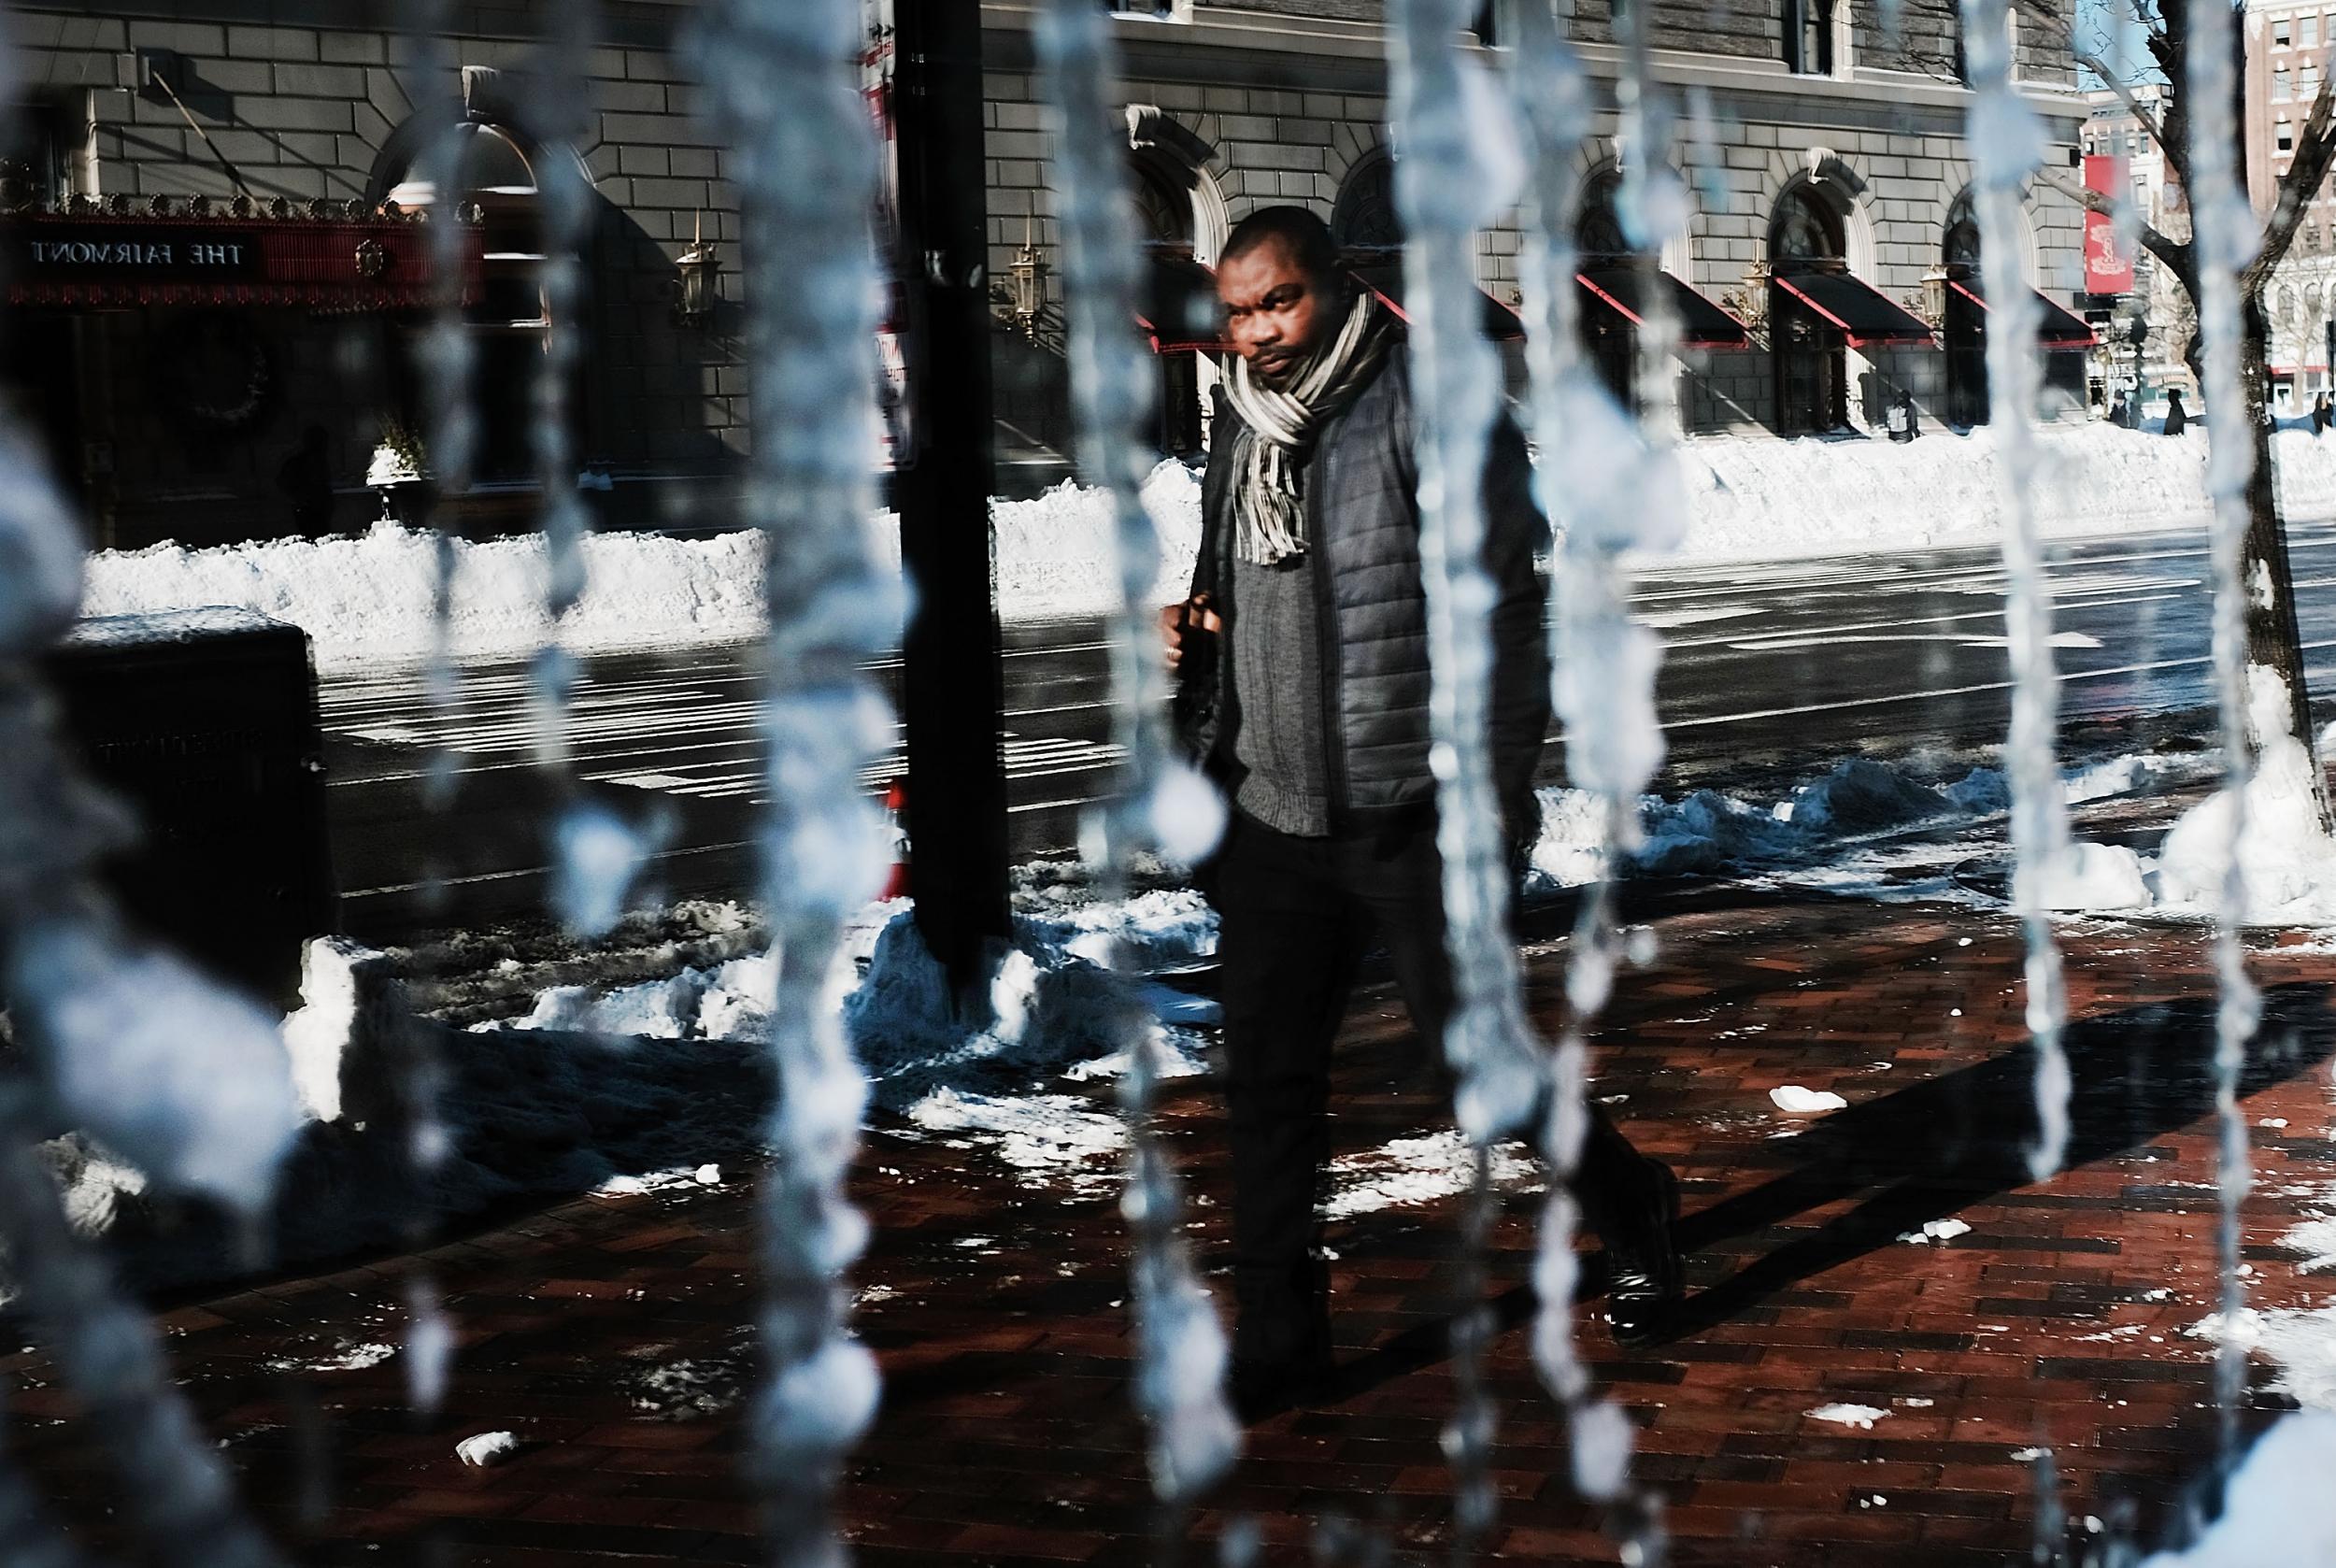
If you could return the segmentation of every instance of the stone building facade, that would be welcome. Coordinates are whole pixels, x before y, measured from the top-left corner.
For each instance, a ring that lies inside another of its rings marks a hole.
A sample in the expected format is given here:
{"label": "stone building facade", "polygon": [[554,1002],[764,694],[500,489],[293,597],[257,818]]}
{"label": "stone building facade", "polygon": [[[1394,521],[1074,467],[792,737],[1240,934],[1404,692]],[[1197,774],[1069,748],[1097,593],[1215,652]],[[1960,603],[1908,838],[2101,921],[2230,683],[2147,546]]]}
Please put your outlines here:
{"label": "stone building facade", "polygon": [[[522,524],[541,502],[528,413],[548,317],[535,275],[544,242],[541,186],[572,174],[587,195],[577,247],[582,292],[570,321],[584,359],[569,385],[577,463],[593,466],[586,499],[610,524],[710,521],[743,445],[748,410],[735,284],[736,205],[678,37],[694,7],[667,0],[601,0],[585,68],[587,99],[534,92],[529,77],[557,11],[544,3],[448,6],[452,32],[433,53],[409,34],[420,8],[374,0],[299,7],[252,0],[82,0],[17,6],[12,21],[20,92],[10,173],[19,201],[125,213],[151,237],[192,221],[196,197],[215,235],[374,213],[393,197],[408,211],[432,206],[431,159],[449,125],[467,137],[465,194],[483,205],[484,286],[465,310],[481,428],[475,486],[449,514],[481,529]],[[430,399],[416,353],[428,312],[173,298],[178,304],[93,307],[50,296],[20,298],[7,321],[9,378],[105,544],[134,546],[163,536],[195,543],[286,532],[292,504],[279,480],[312,424],[324,430],[335,528],[360,526],[381,508],[363,480],[385,430],[422,439]],[[676,320],[677,263],[696,235],[723,251],[717,308],[693,321]]]}
{"label": "stone building facade", "polygon": [[[1950,256],[1950,245],[1970,246],[1965,107],[1953,7],[1940,0],[1904,0],[1894,36],[1864,0],[1654,0],[1655,71],[1685,93],[1691,121],[1676,160],[1696,204],[1688,238],[1660,259],[1665,270],[1755,325],[1750,348],[1688,352],[1681,361],[1680,407],[1691,432],[1878,426],[1885,403],[1904,388],[1936,419],[1974,408],[1969,390],[1950,386],[1957,359],[1935,342],[1837,347],[1816,375],[1833,382],[1815,409],[1781,406],[1809,393],[1799,365],[1780,365],[1768,300],[1773,249],[1788,235],[1830,251],[1827,262],[1938,328],[1941,269],[1976,270],[1976,256]],[[1321,212],[1343,242],[1389,239],[1382,5],[1375,0],[1179,0],[1162,14],[1136,4],[1121,21],[1134,170],[1156,236],[1210,260],[1228,225],[1260,205],[1294,200]],[[986,4],[992,271],[1002,278],[1030,234],[1043,252],[1051,241],[1044,120],[1031,66],[1030,0]],[[2068,0],[2022,9],[2016,36],[2019,78],[2046,121],[2049,162],[2068,173],[2087,110],[2065,47]],[[2064,189],[2039,179],[2026,206],[2028,275],[2063,307],[2081,287],[2083,209]],[[1603,97],[1597,133],[1579,154],[1593,192],[1615,166],[1613,86],[1620,64],[1607,7],[1577,6],[1572,26]],[[1518,234],[1498,226],[1484,235],[1479,280],[1499,300],[1515,298]],[[2082,365],[2061,363],[2054,383],[2081,398]],[[1496,64],[1504,58],[1489,7],[1479,38]]]}
{"label": "stone building facade", "polygon": [[[21,276],[28,218],[124,224],[107,233],[263,232],[297,249],[302,224],[382,223],[419,211],[479,208],[464,315],[481,420],[474,482],[444,513],[478,529],[528,525],[543,500],[529,409],[547,330],[574,327],[583,363],[567,386],[587,499],[605,526],[722,526],[747,426],[736,202],[685,43],[697,0],[599,0],[581,92],[541,90],[531,74],[564,7],[548,0],[448,4],[448,32],[420,43],[412,7],[374,0],[302,7],[268,0],[29,0],[14,12],[20,86],[0,168],[0,220],[17,266],[5,348],[8,391],[40,428],[104,545],[215,541],[313,527],[314,508],[292,494],[312,426],[322,433],[332,528],[357,527],[381,509],[364,481],[378,443],[413,445],[435,403],[421,353],[429,313],[377,293],[171,289],[89,295]],[[1973,356],[1940,349],[1942,279],[1953,269],[1977,299],[1953,12],[1945,0],[1902,0],[1890,35],[1873,0],[1653,0],[1657,75],[1680,89],[1690,115],[1677,160],[1694,199],[1690,233],[1659,261],[1725,327],[1680,357],[1679,403],[1690,431],[1871,427],[1901,389],[1937,418],[1983,416],[1967,385]],[[1126,90],[1130,171],[1150,238],[1205,265],[1233,221],[1262,204],[1303,202],[1361,249],[1396,241],[1379,0],[1118,0]],[[1033,78],[1031,0],[983,0],[990,275],[1004,281],[1026,244],[1044,261],[1053,247],[1047,124]],[[2086,107],[2053,41],[2071,0],[2023,12],[2018,52],[2056,163],[2071,161]],[[2030,275],[2063,304],[2080,283],[2081,212],[2057,185],[2039,180],[2027,206]],[[1606,7],[1592,1],[1572,24],[1606,105],[1580,162],[1600,204],[1614,189],[1613,93],[1619,57]],[[1479,278],[1496,302],[1515,300],[1518,234],[1499,224],[1483,236]],[[556,323],[540,278],[542,256],[574,247],[580,291]],[[1162,360],[1169,400],[1197,406],[1214,372],[1205,353]],[[1594,354],[1627,379],[1629,313],[1593,307]],[[1000,331],[1002,382],[1059,370],[1042,347]],[[430,155],[452,133],[470,150],[457,202],[438,200]],[[544,229],[547,181],[584,192],[581,225],[564,240]],[[712,248],[710,308],[677,309],[684,259]],[[1584,219],[1589,249],[1620,246],[1610,212]],[[1833,306],[1870,316],[1862,332],[1828,324]],[[1488,6],[1477,44],[1505,59]],[[1197,439],[1198,417],[1161,436],[1170,449]]]}

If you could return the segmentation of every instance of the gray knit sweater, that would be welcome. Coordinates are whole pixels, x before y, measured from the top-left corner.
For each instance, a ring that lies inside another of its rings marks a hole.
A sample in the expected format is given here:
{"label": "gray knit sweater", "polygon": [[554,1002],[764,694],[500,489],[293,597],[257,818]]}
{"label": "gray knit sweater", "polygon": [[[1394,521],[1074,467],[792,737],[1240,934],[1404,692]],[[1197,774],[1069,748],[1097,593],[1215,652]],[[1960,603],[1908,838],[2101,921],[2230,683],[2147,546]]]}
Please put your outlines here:
{"label": "gray knit sweater", "polygon": [[1234,734],[1235,755],[1243,770],[1234,802],[1244,813],[1279,832],[1303,836],[1327,836],[1332,830],[1315,562],[1302,552],[1272,566],[1234,560],[1228,630],[1234,699],[1243,719]]}

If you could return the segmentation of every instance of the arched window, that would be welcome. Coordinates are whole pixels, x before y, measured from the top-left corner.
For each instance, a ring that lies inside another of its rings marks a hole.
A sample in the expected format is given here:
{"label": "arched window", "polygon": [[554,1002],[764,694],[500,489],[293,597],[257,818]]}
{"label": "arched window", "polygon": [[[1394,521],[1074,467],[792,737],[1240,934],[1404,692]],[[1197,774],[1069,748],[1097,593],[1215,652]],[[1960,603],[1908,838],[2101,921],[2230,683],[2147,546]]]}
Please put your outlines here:
{"label": "arched window", "polygon": [[1950,207],[1944,234],[1942,259],[1952,274],[1959,267],[1976,274],[1980,264],[1981,239],[1970,194],[1967,191],[1959,196]]}
{"label": "arched window", "polygon": [[1621,185],[1620,173],[1609,169],[1594,177],[1586,187],[1576,228],[1576,248],[1585,264],[1625,259],[1633,254],[1616,207]]}
{"label": "arched window", "polygon": [[1146,242],[1191,247],[1194,234],[1193,208],[1189,192],[1173,188],[1167,172],[1159,166],[1159,160],[1138,156],[1135,160],[1134,195],[1140,235]]}
{"label": "arched window", "polygon": [[1343,249],[1391,249],[1403,245],[1403,234],[1394,197],[1392,160],[1382,150],[1368,153],[1350,169],[1335,201],[1331,224],[1333,239]]}
{"label": "arched window", "polygon": [[1790,265],[1839,261],[1845,251],[1841,217],[1804,186],[1789,191],[1780,202],[1771,226],[1769,249],[1773,270],[1790,270]]}

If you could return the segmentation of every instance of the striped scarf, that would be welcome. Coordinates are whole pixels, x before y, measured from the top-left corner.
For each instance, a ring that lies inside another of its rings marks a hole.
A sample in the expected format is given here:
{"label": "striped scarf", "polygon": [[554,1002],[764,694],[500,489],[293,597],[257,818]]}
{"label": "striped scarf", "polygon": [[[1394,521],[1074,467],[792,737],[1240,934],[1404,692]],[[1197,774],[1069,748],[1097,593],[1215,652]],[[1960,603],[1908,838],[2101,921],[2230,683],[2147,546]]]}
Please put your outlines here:
{"label": "striped scarf", "polygon": [[1232,507],[1237,554],[1251,563],[1270,566],[1306,549],[1305,510],[1302,464],[1322,425],[1344,410],[1375,373],[1397,335],[1374,294],[1360,291],[1337,334],[1319,349],[1284,389],[1267,388],[1253,379],[1246,360],[1235,360],[1226,385],[1231,405],[1243,422],[1231,455],[1233,470]]}

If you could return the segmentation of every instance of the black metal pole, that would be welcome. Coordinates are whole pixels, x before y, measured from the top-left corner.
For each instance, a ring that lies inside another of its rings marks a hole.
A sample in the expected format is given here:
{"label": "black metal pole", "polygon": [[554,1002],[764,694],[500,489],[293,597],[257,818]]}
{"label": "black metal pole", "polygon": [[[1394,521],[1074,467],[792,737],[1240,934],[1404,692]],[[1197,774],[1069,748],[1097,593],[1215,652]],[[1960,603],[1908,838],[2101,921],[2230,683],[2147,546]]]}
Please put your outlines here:
{"label": "black metal pole", "polygon": [[993,476],[986,178],[979,7],[966,0],[895,0],[893,115],[899,178],[897,255],[908,379],[909,430],[892,484],[904,567],[917,600],[903,649],[912,891],[918,923],[929,950],[947,966],[961,1005],[987,1006],[980,987],[994,948],[1009,936],[1005,786],[1001,749],[1003,672],[988,509]]}

